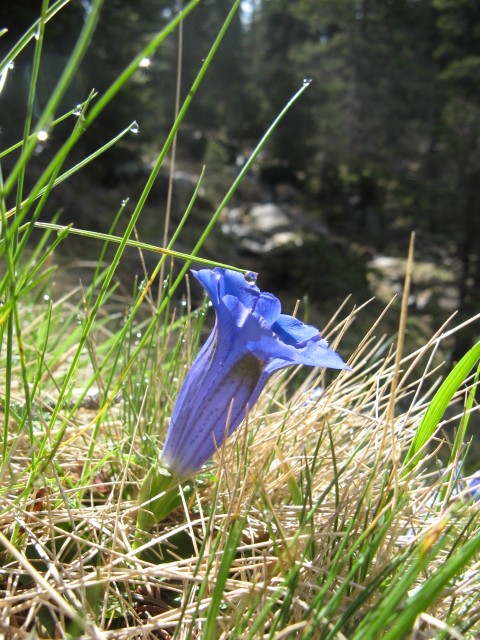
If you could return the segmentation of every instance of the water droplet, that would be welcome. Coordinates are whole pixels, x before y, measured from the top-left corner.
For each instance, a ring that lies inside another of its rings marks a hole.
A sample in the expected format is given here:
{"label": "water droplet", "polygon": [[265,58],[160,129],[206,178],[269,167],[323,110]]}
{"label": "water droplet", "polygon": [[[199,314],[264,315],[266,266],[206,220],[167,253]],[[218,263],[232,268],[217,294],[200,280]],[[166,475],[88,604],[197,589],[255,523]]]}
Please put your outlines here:
{"label": "water droplet", "polygon": [[304,77],[303,81],[303,85],[306,86],[310,85],[312,81],[312,78],[310,77]]}
{"label": "water droplet", "polygon": [[137,332],[136,335],[137,338],[141,338],[142,337],[142,333],[141,332]]}
{"label": "water droplet", "polygon": [[13,70],[15,65],[13,61],[11,61],[10,63],[9,61],[8,68],[9,70]]}
{"label": "water droplet", "polygon": [[244,275],[246,282],[250,284],[255,284],[256,282],[258,277],[258,273],[250,271],[247,271]]}
{"label": "water droplet", "polygon": [[78,104],[73,112],[73,115],[77,116],[77,117],[81,115],[82,113],[82,105]]}
{"label": "water droplet", "polygon": [[150,58],[146,57],[140,60],[139,67],[145,69],[150,67],[151,66],[151,62]]}
{"label": "water droplet", "polygon": [[126,199],[123,199],[121,203],[122,207],[126,206],[128,202],[128,198],[124,198]]}
{"label": "water droplet", "polygon": [[183,307],[187,306],[187,302],[186,300],[182,300],[181,302],[181,306]]}
{"label": "water droplet", "polygon": [[43,299],[44,301],[48,302],[50,300],[50,296],[48,294],[44,294]]}
{"label": "water droplet", "polygon": [[38,41],[39,40],[40,30],[41,29],[37,28],[34,34],[34,39]]}
{"label": "water droplet", "polygon": [[48,132],[44,130],[40,130],[37,134],[37,139],[41,142],[45,142],[48,138]]}
{"label": "water droplet", "polygon": [[137,122],[135,120],[130,127],[130,131],[134,134],[138,134],[139,132],[139,126]]}

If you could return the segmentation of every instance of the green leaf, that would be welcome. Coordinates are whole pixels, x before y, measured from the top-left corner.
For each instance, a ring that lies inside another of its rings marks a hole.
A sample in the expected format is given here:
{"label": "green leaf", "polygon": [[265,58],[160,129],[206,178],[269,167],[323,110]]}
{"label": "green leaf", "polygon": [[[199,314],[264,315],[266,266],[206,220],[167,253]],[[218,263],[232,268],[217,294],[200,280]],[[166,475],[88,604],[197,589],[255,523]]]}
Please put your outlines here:
{"label": "green leaf", "polygon": [[480,359],[480,342],[477,342],[462,358],[456,365],[444,381],[436,393],[427,411],[418,428],[404,461],[404,466],[411,462],[411,464],[407,467],[410,468],[418,462],[418,458],[412,461],[432,437],[447,407],[451,401],[454,395],[466,378],[471,370]]}

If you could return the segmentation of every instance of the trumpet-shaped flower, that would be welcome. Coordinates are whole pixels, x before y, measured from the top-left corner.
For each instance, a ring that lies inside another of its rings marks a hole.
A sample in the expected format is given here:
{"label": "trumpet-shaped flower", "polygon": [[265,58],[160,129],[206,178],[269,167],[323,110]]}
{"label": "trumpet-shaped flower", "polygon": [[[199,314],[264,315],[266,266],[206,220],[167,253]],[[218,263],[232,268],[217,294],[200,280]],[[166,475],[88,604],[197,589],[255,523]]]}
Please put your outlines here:
{"label": "trumpet-shaped flower", "polygon": [[216,268],[191,272],[208,292],[216,313],[215,327],[190,369],[180,390],[173,412],[164,447],[159,461],[175,478],[184,479],[194,474],[214,454],[216,449],[241,423],[258,398],[267,381],[274,372],[292,365],[305,365],[338,369],[349,369],[339,355],[329,348],[317,329],[291,316],[282,314],[279,300],[271,293],[261,292],[255,284],[247,280],[242,273]]}

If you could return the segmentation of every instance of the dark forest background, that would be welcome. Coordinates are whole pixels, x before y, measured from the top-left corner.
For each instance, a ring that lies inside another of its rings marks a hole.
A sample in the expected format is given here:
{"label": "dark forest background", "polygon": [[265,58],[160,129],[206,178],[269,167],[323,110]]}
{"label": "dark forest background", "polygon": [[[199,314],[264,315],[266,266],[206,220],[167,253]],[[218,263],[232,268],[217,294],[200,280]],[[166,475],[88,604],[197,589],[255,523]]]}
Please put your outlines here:
{"label": "dark forest background", "polygon": [[[178,141],[172,216],[178,220],[203,163],[207,166],[205,184],[195,215],[202,225],[251,148],[306,77],[313,82],[273,135],[259,163],[240,191],[217,236],[206,246],[210,256],[267,272],[260,283],[295,288],[295,294],[336,301],[352,291],[360,303],[369,296],[374,268],[389,263],[377,257],[405,258],[410,232],[417,232],[417,256],[435,280],[437,269],[447,269],[453,277],[454,301],[463,320],[480,311],[480,7],[477,0],[254,0],[243,4],[189,112]],[[185,95],[232,4],[231,0],[203,0],[184,23],[180,42],[176,32],[138,72],[130,86],[83,137],[75,159],[92,152],[135,119],[140,128],[56,194],[52,206],[62,210],[62,220],[89,228],[107,229],[119,197],[135,197],[148,174],[148,165],[173,123],[179,47],[181,58],[181,97]],[[180,7],[179,3],[154,0],[106,0],[90,51],[64,105],[65,111],[86,98],[93,87],[101,93],[149,39]],[[88,1],[71,2],[48,26],[36,109],[39,113],[69,55],[88,10]],[[0,105],[1,147],[20,140],[33,53],[29,48],[15,65],[13,81],[6,83]],[[2,3],[0,26],[9,30],[0,40],[3,54],[39,16],[40,0]],[[168,168],[151,203],[152,218],[144,222],[148,241],[162,243]],[[60,126],[38,151],[38,164],[45,163],[63,136]],[[455,359],[475,337],[472,329],[453,350]],[[426,303],[413,299],[418,311],[432,314],[432,296]],[[379,275],[393,281],[399,275],[384,272]],[[447,289],[440,281],[437,298]],[[188,236],[181,248],[190,249]]]}

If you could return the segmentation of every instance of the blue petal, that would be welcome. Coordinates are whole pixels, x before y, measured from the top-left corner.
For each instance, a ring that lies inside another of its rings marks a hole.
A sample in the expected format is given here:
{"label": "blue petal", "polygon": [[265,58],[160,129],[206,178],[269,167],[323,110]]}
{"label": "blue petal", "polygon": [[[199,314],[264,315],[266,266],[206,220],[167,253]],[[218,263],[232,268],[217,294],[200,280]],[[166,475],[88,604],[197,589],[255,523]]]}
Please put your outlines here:
{"label": "blue petal", "polygon": [[306,365],[314,367],[323,367],[335,369],[339,369],[352,370],[336,352],[326,346],[326,342],[322,340],[316,341],[312,341],[305,347],[299,349],[295,349],[295,358],[294,362],[287,362],[281,358],[274,359],[267,365],[266,370],[270,376],[273,372],[290,365]]}
{"label": "blue petal", "polygon": [[335,351],[326,346],[327,343],[323,340],[310,342],[306,347],[298,350],[296,363],[317,367],[322,367],[338,369],[352,370]]}
{"label": "blue petal", "polygon": [[294,364],[296,359],[296,350],[291,346],[284,343],[275,335],[270,326],[263,318],[259,317],[255,314],[251,314],[247,319],[240,339],[246,343],[248,350],[265,360],[266,364],[271,360],[280,358],[285,362],[285,366]]}
{"label": "blue petal", "polygon": [[214,270],[204,269],[199,271],[191,270],[191,272],[194,276],[202,285],[206,290],[209,296],[214,307],[217,307],[220,298],[219,295],[219,285],[220,275]]}
{"label": "blue petal", "polygon": [[[285,343],[300,347],[304,346],[312,339],[320,339],[320,333],[318,329],[313,326],[305,324],[292,316],[281,314],[273,325],[272,328],[275,332]],[[322,341],[325,347],[328,346],[326,341]]]}
{"label": "blue petal", "polygon": [[254,308],[255,313],[264,318],[266,322],[271,325],[279,318],[281,309],[281,302],[272,294],[262,292],[259,297]]}
{"label": "blue petal", "polygon": [[225,295],[220,301],[216,309],[219,326],[223,326],[223,322],[231,323],[238,329],[244,325],[246,320],[251,313],[251,310],[247,307],[235,297],[231,295]]}
{"label": "blue petal", "polygon": [[[239,425],[245,417],[248,408],[254,404],[263,385],[259,388],[258,382],[262,375],[263,363],[252,354],[247,354],[233,366],[225,367],[224,371],[218,369],[209,372],[204,381],[210,392],[200,403],[196,397],[194,415],[186,415],[184,403],[186,399],[182,389],[176,404],[181,406],[178,418],[174,415],[161,456],[162,461],[178,478],[185,478],[194,473],[214,454],[216,449]],[[258,389],[255,397],[252,393]]]}
{"label": "blue petal", "polygon": [[216,309],[220,300],[227,295],[235,297],[246,307],[252,309],[255,305],[260,295],[260,291],[257,286],[246,281],[242,273],[231,271],[219,268],[211,270],[206,269],[198,271],[192,271],[193,274],[205,288],[212,301]]}
{"label": "blue petal", "polygon": [[290,364],[294,363],[296,358],[296,352],[295,348],[282,342],[273,331],[268,322],[262,317],[248,309],[241,302],[227,294],[220,302],[217,310],[218,348],[223,352],[225,357],[224,361],[234,362],[241,358],[248,352],[254,353],[258,358],[266,362],[275,358],[281,358]]}

